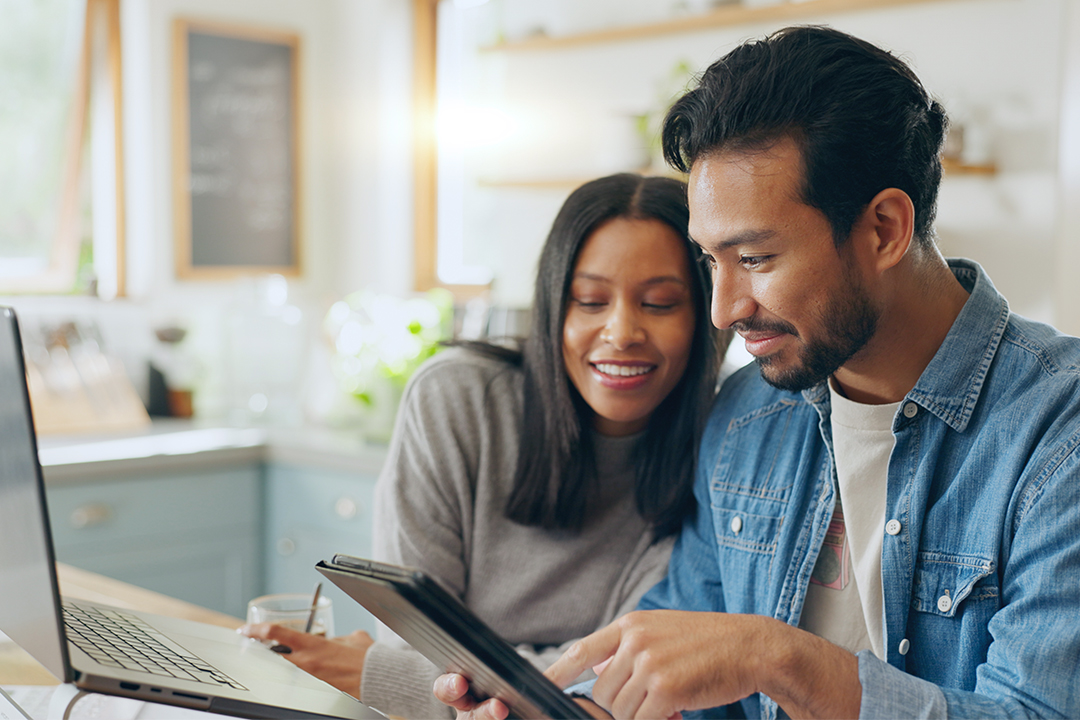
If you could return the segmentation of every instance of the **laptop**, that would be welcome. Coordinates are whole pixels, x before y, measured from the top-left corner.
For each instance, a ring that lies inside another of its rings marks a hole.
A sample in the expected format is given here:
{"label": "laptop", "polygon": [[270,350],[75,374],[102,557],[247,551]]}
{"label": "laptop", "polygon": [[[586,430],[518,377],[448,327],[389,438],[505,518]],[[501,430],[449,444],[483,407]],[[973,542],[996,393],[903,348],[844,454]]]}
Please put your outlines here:
{"label": "laptop", "polygon": [[225,628],[60,597],[42,473],[39,462],[17,320],[13,309],[0,307],[0,629],[61,681],[85,690],[249,718],[383,718],[380,714],[298,668],[267,647]]}

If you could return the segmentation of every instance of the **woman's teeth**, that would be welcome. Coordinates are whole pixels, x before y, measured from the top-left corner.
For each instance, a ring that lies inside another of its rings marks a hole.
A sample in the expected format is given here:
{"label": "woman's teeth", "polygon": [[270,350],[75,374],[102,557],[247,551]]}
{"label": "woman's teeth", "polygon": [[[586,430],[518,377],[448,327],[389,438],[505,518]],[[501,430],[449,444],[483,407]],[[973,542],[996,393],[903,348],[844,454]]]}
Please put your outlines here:
{"label": "woman's teeth", "polygon": [[628,366],[602,363],[593,365],[600,371],[605,374],[614,376],[629,377],[641,375],[651,371],[654,366]]}

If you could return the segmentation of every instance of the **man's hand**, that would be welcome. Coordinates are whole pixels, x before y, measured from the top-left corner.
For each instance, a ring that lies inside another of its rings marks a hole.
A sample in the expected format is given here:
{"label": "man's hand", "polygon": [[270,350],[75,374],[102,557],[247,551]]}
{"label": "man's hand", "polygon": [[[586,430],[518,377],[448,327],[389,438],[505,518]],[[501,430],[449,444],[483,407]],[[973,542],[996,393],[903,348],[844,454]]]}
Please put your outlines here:
{"label": "man's hand", "polygon": [[243,626],[240,631],[249,637],[274,643],[290,650],[282,656],[310,674],[358,699],[364,660],[367,650],[374,642],[366,632],[359,631],[331,640],[321,636],[296,631],[276,624],[261,623]]}
{"label": "man's hand", "polygon": [[593,698],[618,718],[672,718],[683,710],[704,709],[737,701],[757,690],[752,673],[748,672],[749,656],[760,643],[753,629],[746,627],[728,627],[716,620],[729,618],[717,614],[665,611],[648,611],[628,614],[573,645],[547,672],[556,685],[568,682],[587,668],[604,664],[593,689]]}
{"label": "man's hand", "polygon": [[546,673],[559,686],[577,677],[584,669],[596,666],[599,672],[592,697],[617,718],[677,718],[683,710],[705,709],[735,702],[755,692],[763,692],[778,702],[793,717],[857,717],[861,698],[856,657],[833,644],[771,618],[752,615],[655,610],[630,613],[573,645]]}

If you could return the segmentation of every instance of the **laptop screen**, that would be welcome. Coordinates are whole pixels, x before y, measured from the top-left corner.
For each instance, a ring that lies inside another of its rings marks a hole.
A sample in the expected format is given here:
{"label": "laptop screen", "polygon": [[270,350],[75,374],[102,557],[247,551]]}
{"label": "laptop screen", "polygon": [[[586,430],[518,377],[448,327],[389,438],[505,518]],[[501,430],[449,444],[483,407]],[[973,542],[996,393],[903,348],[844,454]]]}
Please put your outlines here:
{"label": "laptop screen", "polygon": [[52,544],[30,407],[20,336],[14,310],[0,307],[0,629],[59,679],[66,682],[72,681],[66,643],[60,627],[59,599]]}

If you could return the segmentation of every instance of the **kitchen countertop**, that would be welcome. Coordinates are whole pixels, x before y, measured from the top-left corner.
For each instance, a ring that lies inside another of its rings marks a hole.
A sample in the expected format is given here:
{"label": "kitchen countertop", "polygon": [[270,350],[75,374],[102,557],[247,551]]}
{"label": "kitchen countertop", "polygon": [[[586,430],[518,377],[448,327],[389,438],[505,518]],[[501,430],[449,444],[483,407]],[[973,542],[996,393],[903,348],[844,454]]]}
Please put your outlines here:
{"label": "kitchen countertop", "polygon": [[358,433],[321,428],[232,427],[195,421],[163,419],[155,421],[145,429],[120,435],[86,435],[42,436],[38,438],[39,454],[46,483],[51,486],[71,485],[86,481],[127,478],[165,472],[188,472],[263,462],[272,462],[378,475],[385,460],[387,449],[385,445],[365,442]]}
{"label": "kitchen countertop", "polygon": [[[157,593],[61,563],[56,563],[61,592],[64,596],[108,604],[113,606],[203,622],[233,629],[243,624],[242,620]],[[59,681],[51,675],[28,654],[4,636],[0,634],[0,685],[54,685]]]}

